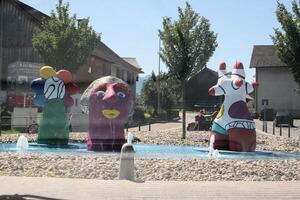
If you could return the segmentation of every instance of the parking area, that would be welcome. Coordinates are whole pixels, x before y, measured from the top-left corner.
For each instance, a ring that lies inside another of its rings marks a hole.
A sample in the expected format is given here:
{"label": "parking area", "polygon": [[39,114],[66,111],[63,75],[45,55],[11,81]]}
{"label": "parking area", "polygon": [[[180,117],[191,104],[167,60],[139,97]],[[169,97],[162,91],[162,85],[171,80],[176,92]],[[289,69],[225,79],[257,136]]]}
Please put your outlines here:
{"label": "parking area", "polygon": [[266,130],[263,129],[263,121],[261,121],[257,119],[255,119],[256,127],[259,130],[266,132],[270,134],[273,134],[277,136],[288,137],[295,139],[299,139],[300,141],[300,119],[294,120],[294,126],[292,127],[285,126],[279,127],[274,126],[273,121],[267,121],[267,123]]}

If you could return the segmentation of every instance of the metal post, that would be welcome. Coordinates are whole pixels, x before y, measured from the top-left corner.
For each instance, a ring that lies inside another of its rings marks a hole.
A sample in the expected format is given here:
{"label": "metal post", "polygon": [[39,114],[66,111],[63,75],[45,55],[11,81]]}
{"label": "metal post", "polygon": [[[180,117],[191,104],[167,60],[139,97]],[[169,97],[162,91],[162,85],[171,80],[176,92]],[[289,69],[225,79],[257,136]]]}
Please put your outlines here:
{"label": "metal post", "polygon": [[263,131],[267,132],[266,131],[266,108],[264,105],[264,115],[263,124],[264,126]]}
{"label": "metal post", "polygon": [[149,129],[147,130],[151,131],[151,121],[149,119]]}
{"label": "metal post", "polygon": [[273,135],[275,135],[275,124],[273,120]]}
{"label": "metal post", "polygon": [[282,136],[282,125],[280,123],[280,136]]}
{"label": "metal post", "polygon": [[[2,131],[2,116],[1,116],[1,110],[0,110],[0,136],[1,136],[1,131]],[[2,109],[2,108],[1,108]]]}
{"label": "metal post", "polygon": [[140,122],[138,126],[139,126],[139,131],[141,131],[141,127]]}
{"label": "metal post", "polygon": [[161,41],[159,37],[159,50],[158,54],[159,58],[158,69],[158,79],[157,77],[158,87],[157,91],[158,93],[158,97],[157,95],[158,99],[156,100],[158,100],[157,104],[158,108],[157,111],[159,116],[161,112],[161,104],[160,89],[160,55]]}
{"label": "metal post", "polygon": [[288,126],[288,138],[290,138],[290,123]]}

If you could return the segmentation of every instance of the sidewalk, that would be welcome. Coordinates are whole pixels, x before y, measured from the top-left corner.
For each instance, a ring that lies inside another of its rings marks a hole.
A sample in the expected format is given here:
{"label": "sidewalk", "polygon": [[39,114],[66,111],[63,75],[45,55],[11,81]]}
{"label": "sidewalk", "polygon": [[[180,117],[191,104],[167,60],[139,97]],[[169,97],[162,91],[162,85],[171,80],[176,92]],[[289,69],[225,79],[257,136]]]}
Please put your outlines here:
{"label": "sidewalk", "polygon": [[[217,182],[172,182],[151,181],[143,183],[138,183],[127,181],[110,181],[90,179],[74,179],[56,178],[34,177],[14,177],[0,176],[0,199],[5,199],[6,195],[12,199],[18,195],[19,199],[82,199],[86,200],[109,199],[116,199],[120,200],[127,199],[165,199],[206,199],[210,200],[219,199],[241,199],[245,200],[262,199],[267,200],[300,199],[300,181],[291,182],[225,182],[221,181]],[[31,196],[39,196],[39,198],[27,198]],[[23,195],[27,195],[22,198],[19,198]]]}

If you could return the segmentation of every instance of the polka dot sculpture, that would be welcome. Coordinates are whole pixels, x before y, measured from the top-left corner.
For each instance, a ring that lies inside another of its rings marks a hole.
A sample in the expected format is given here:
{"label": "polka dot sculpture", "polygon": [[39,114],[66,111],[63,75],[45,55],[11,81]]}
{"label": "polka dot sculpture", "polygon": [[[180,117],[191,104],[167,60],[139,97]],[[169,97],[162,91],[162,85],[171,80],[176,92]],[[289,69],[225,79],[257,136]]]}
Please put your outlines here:
{"label": "polka dot sculpture", "polygon": [[50,66],[45,66],[40,69],[39,73],[41,78],[38,78],[32,81],[31,86],[32,90],[35,94],[33,102],[37,107],[43,107],[43,113],[39,125],[37,143],[42,144],[46,144],[63,145],[68,144],[69,136],[69,124],[67,115],[66,111],[73,105],[73,99],[70,97],[78,92],[79,92],[79,88],[73,83],[72,76],[70,72],[66,70],[61,70],[57,72]]}
{"label": "polka dot sculpture", "polygon": [[255,81],[251,84],[245,81],[245,74],[242,62],[236,62],[230,74],[226,72],[226,63],[221,63],[219,67],[219,76],[217,84],[209,89],[209,94],[213,96],[218,96],[225,95],[224,101],[216,117],[213,122],[212,129],[209,138],[213,135],[215,136],[215,141],[213,145],[213,149],[250,152],[255,151],[256,145],[256,137],[255,124],[247,107],[246,102],[246,95],[252,92],[258,85]]}

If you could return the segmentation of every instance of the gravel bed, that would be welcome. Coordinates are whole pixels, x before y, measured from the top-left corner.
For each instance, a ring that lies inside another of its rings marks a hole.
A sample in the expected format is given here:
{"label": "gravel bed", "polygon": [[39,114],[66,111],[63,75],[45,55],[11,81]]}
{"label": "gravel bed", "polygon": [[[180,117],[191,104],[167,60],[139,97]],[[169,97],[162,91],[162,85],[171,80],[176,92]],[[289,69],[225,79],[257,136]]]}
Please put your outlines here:
{"label": "gravel bed", "polygon": [[[166,181],[170,180],[191,181],[212,181],[221,180],[236,181],[240,180],[261,181],[285,181],[300,180],[300,160],[208,160],[186,159],[151,159],[135,159],[136,180],[146,181],[153,180],[162,180]],[[20,176],[59,177],[79,178],[113,180],[118,178],[119,158],[115,157],[75,156],[66,156],[26,153],[16,153],[0,152],[0,175]],[[181,135],[180,130],[181,129],[167,131],[151,131],[131,132],[141,141],[137,143],[156,144],[178,145],[207,146],[207,140],[208,132],[187,132],[187,138],[184,140],[180,139]],[[257,134],[257,150],[272,150],[277,151],[300,152],[300,141],[264,134]],[[87,133],[71,133],[70,138],[71,142],[85,142]],[[0,136],[0,142],[16,142],[19,135],[16,134],[12,135],[4,135]],[[36,135],[25,135],[32,142],[36,140]]]}

